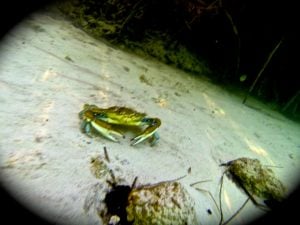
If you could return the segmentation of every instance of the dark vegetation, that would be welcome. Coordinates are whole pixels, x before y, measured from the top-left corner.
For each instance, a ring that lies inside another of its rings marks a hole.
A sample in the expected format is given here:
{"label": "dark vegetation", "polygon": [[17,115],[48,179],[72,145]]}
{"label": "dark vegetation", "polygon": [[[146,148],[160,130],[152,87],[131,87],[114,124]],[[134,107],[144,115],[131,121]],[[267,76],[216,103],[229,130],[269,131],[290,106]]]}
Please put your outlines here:
{"label": "dark vegetation", "polygon": [[[225,86],[237,87],[266,102],[293,118],[300,119],[300,86],[297,57],[299,42],[297,34],[299,26],[298,22],[297,1],[247,0],[68,0],[66,1],[58,1],[61,10],[71,18],[75,24],[97,38],[103,38],[140,54],[151,55],[168,64],[172,64],[187,71],[208,76],[213,80]],[[10,28],[11,24],[16,23],[31,11],[36,9],[51,0],[7,1],[5,7],[1,7],[1,31],[5,32]]]}
{"label": "dark vegetation", "polygon": [[139,54],[144,54],[153,56],[168,64],[172,64],[189,72],[208,75],[211,79],[226,86],[235,86],[248,92],[262,100],[271,104],[282,112],[295,118],[300,118],[300,85],[297,64],[297,49],[298,41],[296,37],[297,21],[295,7],[291,2],[248,0],[116,0],[72,0],[62,3],[60,9],[74,20],[76,24],[97,38],[103,38],[132,50]]}

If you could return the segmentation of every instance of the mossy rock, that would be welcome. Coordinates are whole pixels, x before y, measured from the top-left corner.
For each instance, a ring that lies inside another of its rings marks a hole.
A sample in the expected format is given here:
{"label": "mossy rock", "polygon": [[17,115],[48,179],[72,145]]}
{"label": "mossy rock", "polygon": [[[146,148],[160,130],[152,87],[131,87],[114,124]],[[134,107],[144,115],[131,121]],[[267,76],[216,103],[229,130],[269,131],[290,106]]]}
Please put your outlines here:
{"label": "mossy rock", "polygon": [[235,181],[240,185],[250,194],[258,197],[265,200],[269,200],[282,201],[284,197],[285,189],[284,185],[275,176],[271,169],[261,165],[260,161],[257,159],[244,158],[240,158],[235,160],[231,161],[226,164],[228,167],[228,171]]}

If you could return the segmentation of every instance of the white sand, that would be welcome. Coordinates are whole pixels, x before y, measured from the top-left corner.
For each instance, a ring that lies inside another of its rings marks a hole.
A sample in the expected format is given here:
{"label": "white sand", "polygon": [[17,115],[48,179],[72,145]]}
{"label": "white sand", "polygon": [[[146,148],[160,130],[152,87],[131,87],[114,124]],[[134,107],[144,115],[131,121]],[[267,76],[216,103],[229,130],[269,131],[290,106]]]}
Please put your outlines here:
{"label": "white sand", "polygon": [[[104,181],[95,178],[90,171],[90,157],[103,154],[103,147],[106,146],[113,165],[117,168],[116,175],[124,178],[126,183],[130,185],[136,175],[140,184],[154,183],[177,178],[187,173],[189,166],[192,172],[180,181],[186,186],[196,202],[199,221],[204,225],[218,223],[220,216],[209,195],[188,186],[192,183],[203,180],[211,180],[196,186],[210,191],[217,200],[219,189],[219,182],[224,168],[219,167],[220,163],[242,157],[258,158],[265,165],[278,166],[271,168],[291,192],[298,183],[297,174],[300,169],[300,126],[253,100],[249,99],[247,103],[251,107],[241,104],[243,96],[237,96],[225,91],[202,78],[194,76],[152,60],[140,58],[117,49],[92,38],[66,20],[52,12],[42,11],[31,15],[7,35],[0,45],[0,152],[1,182],[22,202],[53,221],[65,224],[91,225],[102,223],[94,210],[84,211],[84,204],[93,198],[96,185]],[[100,107],[119,106],[127,106],[146,113],[151,117],[159,117],[162,121],[162,126],[158,129],[161,139],[155,147],[151,147],[147,141],[134,147],[130,146],[130,139],[134,134],[126,133],[126,138],[116,143],[101,137],[91,138],[80,132],[78,114],[84,103],[96,104]],[[248,198],[229,180],[225,178],[223,208],[226,220]],[[237,224],[263,212],[249,203],[242,212],[231,224]],[[212,215],[207,214],[207,209],[212,210]]]}

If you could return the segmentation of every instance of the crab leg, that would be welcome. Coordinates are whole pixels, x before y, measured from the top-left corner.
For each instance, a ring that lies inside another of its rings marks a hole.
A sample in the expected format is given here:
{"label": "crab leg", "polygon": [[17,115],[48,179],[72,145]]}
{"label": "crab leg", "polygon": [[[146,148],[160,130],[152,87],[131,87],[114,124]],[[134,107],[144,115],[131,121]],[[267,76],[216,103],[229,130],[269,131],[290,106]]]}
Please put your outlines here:
{"label": "crab leg", "polygon": [[81,124],[81,127],[80,128],[83,133],[86,133],[87,136],[92,137],[90,134],[91,128],[91,124],[89,122],[85,121],[84,120]]}

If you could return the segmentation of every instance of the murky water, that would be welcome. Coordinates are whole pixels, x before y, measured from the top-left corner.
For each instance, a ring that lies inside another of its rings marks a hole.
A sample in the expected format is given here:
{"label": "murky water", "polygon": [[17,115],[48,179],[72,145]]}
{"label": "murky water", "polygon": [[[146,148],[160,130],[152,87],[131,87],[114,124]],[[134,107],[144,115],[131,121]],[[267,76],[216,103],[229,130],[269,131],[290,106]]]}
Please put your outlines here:
{"label": "murky water", "polygon": [[[220,182],[224,169],[220,164],[241,157],[258,158],[262,164],[270,166],[276,175],[287,188],[287,194],[293,191],[298,183],[297,177],[300,166],[300,126],[252,99],[248,99],[248,106],[241,104],[242,97],[228,92],[212,84],[204,78],[190,75],[151,59],[143,59],[92,38],[56,13],[49,11],[41,11],[31,15],[5,37],[0,46],[0,106],[0,150],[1,182],[8,191],[25,205],[51,221],[64,224],[103,224],[96,211],[105,206],[100,202],[110,186],[105,182],[111,169],[122,184],[131,185],[137,176],[137,187],[175,179],[186,176],[178,180],[185,188],[193,201],[197,223],[205,224],[219,224],[220,213],[211,196],[218,202]],[[80,131],[80,121],[78,114],[86,103],[103,108],[114,106],[128,107],[140,112],[146,113],[148,118],[158,118],[163,122],[157,131],[160,137],[159,141],[154,147],[145,141],[134,146],[130,146],[130,139],[137,135],[134,129],[122,128],[125,135],[124,139],[120,138],[118,143],[101,137],[90,137]],[[231,181],[224,177],[223,202],[222,207],[225,221],[244,203],[248,196]],[[262,215],[263,211],[250,202],[230,224],[240,224]],[[107,168],[100,163],[99,172],[95,171],[90,159],[99,157]],[[105,160],[103,148],[107,149],[109,160]],[[189,185],[199,181],[207,181],[193,186]],[[211,192],[198,191],[197,188]]]}

